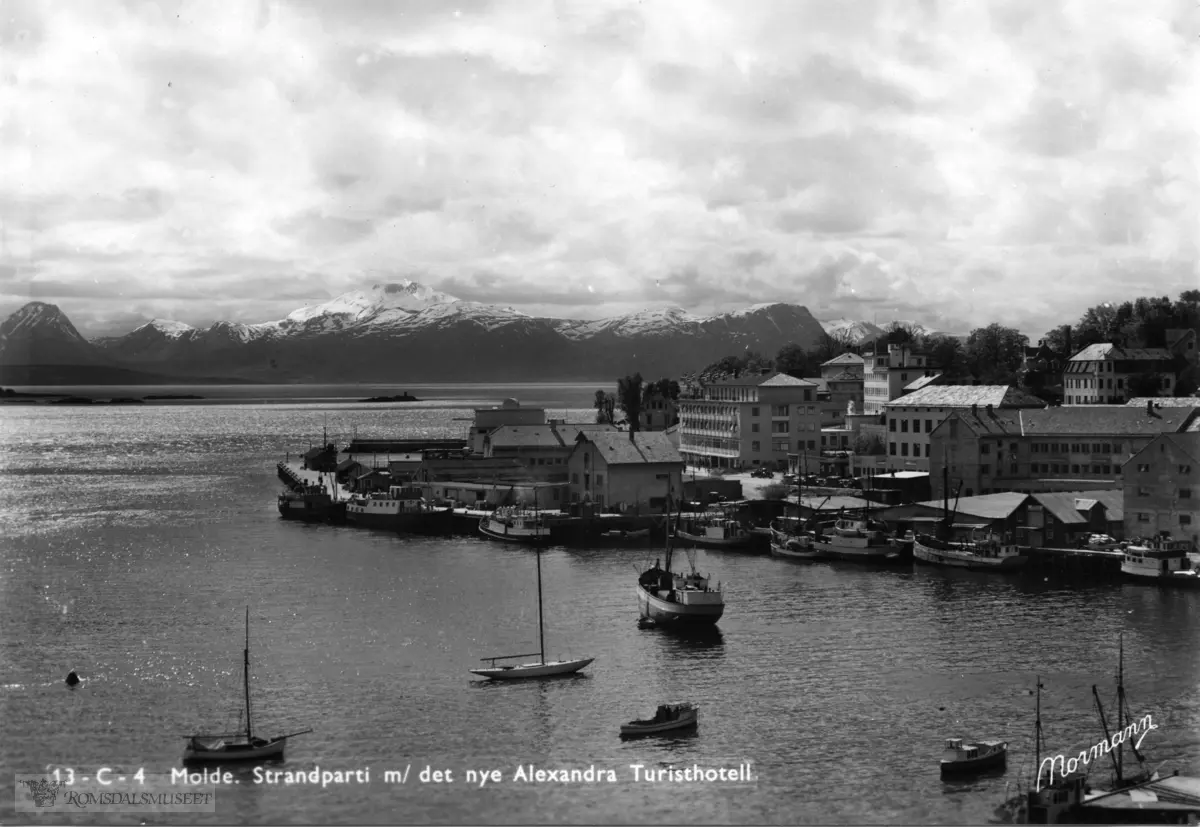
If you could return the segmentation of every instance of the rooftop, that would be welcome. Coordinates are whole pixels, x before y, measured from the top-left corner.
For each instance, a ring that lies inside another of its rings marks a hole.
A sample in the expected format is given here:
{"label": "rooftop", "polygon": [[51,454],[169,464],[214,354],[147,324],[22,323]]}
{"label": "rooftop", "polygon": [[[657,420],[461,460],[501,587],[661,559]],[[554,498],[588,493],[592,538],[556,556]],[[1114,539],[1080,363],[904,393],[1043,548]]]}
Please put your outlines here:
{"label": "rooftop", "polygon": [[1086,524],[1089,520],[1084,514],[1098,504],[1104,506],[1108,521],[1115,522],[1124,520],[1124,492],[1120,490],[1091,490],[1074,492],[1040,492],[1029,495],[1062,522],[1068,524]]}
{"label": "rooftop", "polygon": [[568,448],[572,447],[579,433],[585,431],[616,431],[615,426],[608,424],[574,423],[558,423],[541,425],[513,425],[501,426],[492,430],[486,437],[493,450],[500,448],[518,448],[525,447]]}
{"label": "rooftop", "polygon": [[901,389],[905,392],[911,392],[919,390],[936,382],[941,378],[941,373],[933,375],[921,377],[906,385]]}
{"label": "rooftop", "polygon": [[665,432],[595,432],[581,431],[577,438],[577,445],[590,442],[596,446],[608,465],[660,463],[683,463],[680,453]]}
{"label": "rooftop", "polygon": [[[1005,492],[967,497],[963,497],[958,500],[956,514],[967,515],[991,520],[1004,519],[1011,515],[1030,495],[1018,492]],[[932,500],[916,504],[918,505],[938,509],[943,509],[944,500]],[[950,496],[952,507],[954,498]]]}
{"label": "rooftop", "polygon": [[1074,362],[1112,360],[1168,360],[1172,358],[1172,354],[1164,348],[1121,348],[1111,343],[1099,343],[1088,346],[1071,357],[1070,361]]}
{"label": "rooftop", "polygon": [[996,408],[1044,408],[1046,403],[1042,400],[1017,388],[1006,385],[930,385],[885,403],[886,408],[903,407],[963,407],[968,408],[974,405],[981,407],[991,405]]}
{"label": "rooftop", "polygon": [[1200,397],[1138,397],[1129,400],[1126,404],[1127,407],[1138,407],[1145,409],[1150,402],[1157,408],[1176,407],[1200,407]]}
{"label": "rooftop", "polygon": [[851,365],[864,366],[864,358],[856,353],[844,353],[821,364],[821,368],[828,365]]}
{"label": "rooftop", "polygon": [[815,387],[814,383],[808,380],[796,378],[780,372],[764,374],[744,375],[737,378],[732,378],[717,380],[709,385],[716,387],[802,387]]}
{"label": "rooftop", "polygon": [[1109,436],[1140,436],[1184,431],[1197,420],[1200,409],[1179,407],[1158,410],[1148,413],[1146,409],[1121,405],[1082,405],[1044,408],[1040,410],[1018,409],[980,409],[955,411],[933,430],[937,432],[953,419],[962,422],[977,434],[1039,436],[1092,435]]}

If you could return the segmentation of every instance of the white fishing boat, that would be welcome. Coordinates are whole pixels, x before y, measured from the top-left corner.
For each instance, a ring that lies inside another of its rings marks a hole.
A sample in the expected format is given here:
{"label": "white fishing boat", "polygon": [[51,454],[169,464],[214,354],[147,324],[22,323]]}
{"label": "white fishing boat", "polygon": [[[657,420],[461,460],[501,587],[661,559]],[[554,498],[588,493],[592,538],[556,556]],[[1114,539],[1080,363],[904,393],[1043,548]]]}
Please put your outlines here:
{"label": "white fishing boat", "polygon": [[943,776],[967,774],[1004,766],[1006,762],[1007,742],[996,740],[986,740],[975,742],[965,742],[960,738],[947,739],[939,770]]}
{"label": "white fishing boat", "polygon": [[697,546],[729,550],[742,550],[751,548],[758,540],[753,532],[742,525],[739,521],[727,518],[724,514],[710,514],[683,523],[676,530],[676,534],[679,539]]}
{"label": "white fishing boat", "polygon": [[1120,571],[1126,578],[1139,582],[1173,587],[1200,588],[1200,573],[1193,566],[1189,554],[1192,545],[1187,541],[1162,539],[1156,539],[1143,542],[1132,542],[1124,550]]}
{"label": "white fishing boat", "polygon": [[620,735],[624,738],[636,737],[692,729],[698,726],[698,710],[695,705],[687,703],[665,704],[658,707],[653,718],[647,719],[636,719],[620,727]]}
{"label": "white fishing boat", "polygon": [[479,532],[488,538],[514,543],[537,544],[550,542],[551,529],[546,523],[542,513],[535,508],[531,510],[516,506],[503,506],[480,519]]}
{"label": "white fishing boat", "polygon": [[799,530],[797,526],[789,524],[796,521],[777,520],[771,524],[771,536],[770,549],[772,555],[796,560],[813,561],[822,559],[822,552],[815,547],[812,534]]}
{"label": "white fishing boat", "polygon": [[837,519],[832,526],[816,534],[813,539],[813,546],[824,558],[860,562],[899,562],[902,557],[901,552],[891,541],[887,524],[882,521],[863,517]]}
{"label": "white fishing boat", "polygon": [[[538,613],[539,653],[498,656],[481,658],[482,661],[491,663],[490,667],[468,670],[475,674],[492,680],[511,680],[560,676],[576,673],[593,662],[595,658],[549,661],[545,659],[542,582],[540,561],[542,550],[540,544],[536,548]],[[519,664],[497,666],[496,661],[532,657],[536,656],[537,660]]]}
{"label": "white fishing boat", "polygon": [[201,734],[185,736],[188,741],[183,756],[184,763],[218,763],[282,759],[288,738],[313,731],[309,729],[283,735],[265,738],[255,736],[252,725],[252,715],[249,680],[249,615],[247,606],[246,613],[246,644],[244,650],[244,667],[243,672],[245,733],[215,735]]}
{"label": "white fishing boat", "polygon": [[668,524],[666,534],[665,567],[660,567],[658,560],[639,576],[636,592],[642,620],[669,627],[710,626],[717,623],[723,614],[725,605],[721,585],[712,586],[709,578],[699,574],[696,568],[696,550],[687,551],[690,570],[687,574],[672,571],[674,555],[671,530]]}
{"label": "white fishing boat", "polygon": [[401,531],[418,529],[430,509],[425,502],[420,489],[408,486],[390,486],[386,492],[354,495],[346,503],[346,521],[368,527]]}

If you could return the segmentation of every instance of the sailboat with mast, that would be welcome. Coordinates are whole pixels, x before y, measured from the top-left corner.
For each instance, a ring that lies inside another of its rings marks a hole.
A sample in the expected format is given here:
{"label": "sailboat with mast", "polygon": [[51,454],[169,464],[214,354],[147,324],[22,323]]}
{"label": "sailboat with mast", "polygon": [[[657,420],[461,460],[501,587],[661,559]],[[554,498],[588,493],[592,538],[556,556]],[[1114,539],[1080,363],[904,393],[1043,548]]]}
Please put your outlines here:
{"label": "sailboat with mast", "polygon": [[551,537],[551,529],[538,507],[537,485],[534,484],[534,505],[532,511],[519,505],[501,506],[480,519],[479,532],[489,538],[512,543],[533,544],[548,543]]}
{"label": "sailboat with mast", "polygon": [[673,558],[672,532],[669,525],[671,496],[669,491],[665,513],[668,524],[666,534],[665,567],[660,567],[658,561],[639,576],[637,591],[641,619],[665,626],[710,626],[716,624],[723,613],[725,604],[720,583],[714,589],[709,578],[698,574],[695,565],[695,551],[688,552],[690,573],[677,573],[672,570]]}
{"label": "sailboat with mast", "polygon": [[[490,667],[468,670],[475,674],[492,680],[512,680],[528,678],[540,678],[566,675],[576,673],[593,662],[594,658],[586,658],[571,660],[547,661],[545,657],[541,560],[542,549],[539,543],[536,548],[539,651],[535,653],[487,657],[480,659],[485,662],[490,662]],[[516,665],[496,665],[496,661],[532,657],[536,654],[538,660]]]}
{"label": "sailboat with mast", "polygon": [[[799,512],[802,505],[802,487],[807,455],[804,454],[804,466],[797,475],[797,515],[794,519],[785,517],[773,521],[770,527],[770,551],[773,556],[810,561],[822,559],[823,555],[814,548],[813,535],[806,530],[809,522],[802,519]],[[819,505],[812,516],[814,520],[821,509]]]}
{"label": "sailboat with mast", "polygon": [[[1112,780],[1113,788],[1118,789],[1152,780],[1156,776],[1145,767],[1145,758],[1138,749],[1136,742],[1129,744],[1140,768],[1132,773],[1126,773],[1124,762],[1124,738],[1116,743],[1109,753],[1114,769]],[[1117,721],[1115,732],[1122,732],[1127,724],[1133,722],[1133,716],[1129,708],[1123,681],[1123,632],[1119,639],[1119,666],[1117,680],[1117,699],[1116,703]],[[1092,690],[1107,744],[1113,745],[1113,735],[1109,730],[1107,720],[1097,687],[1093,685]]]}
{"label": "sailboat with mast", "polygon": [[[949,505],[949,485],[948,468],[943,466],[944,513],[942,519],[937,522],[933,533],[917,533],[914,538],[912,552],[918,562],[941,566],[981,570],[1015,571],[1023,567],[1028,561],[1011,537],[1002,539],[989,531],[965,541],[953,540],[956,517],[962,485],[960,480],[953,510]],[[986,526],[973,527],[973,532],[984,530]]]}
{"label": "sailboat with mast", "polygon": [[282,758],[288,738],[312,732],[311,729],[268,738],[256,737],[253,730],[249,675],[250,666],[249,655],[249,611],[246,607],[246,642],[244,650],[243,673],[245,733],[214,735],[200,734],[185,736],[189,741],[183,756],[184,763],[220,763],[246,761],[257,761]]}

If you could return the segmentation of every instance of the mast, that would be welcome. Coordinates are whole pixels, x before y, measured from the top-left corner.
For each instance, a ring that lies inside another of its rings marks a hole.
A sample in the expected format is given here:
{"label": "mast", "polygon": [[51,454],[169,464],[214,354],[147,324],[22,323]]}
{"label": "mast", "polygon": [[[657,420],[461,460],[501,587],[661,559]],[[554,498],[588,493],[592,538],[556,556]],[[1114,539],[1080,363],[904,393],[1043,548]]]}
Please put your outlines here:
{"label": "mast", "polygon": [[[1117,715],[1117,732],[1124,730],[1123,711],[1125,700],[1123,681],[1123,631],[1119,637],[1119,657]],[[1116,770],[1118,783],[1123,782],[1123,741],[1117,745],[1116,756]]]}
{"label": "mast", "polygon": [[[542,580],[540,559],[541,553],[541,544],[540,537],[535,539],[537,567],[538,599],[539,650],[539,660],[543,665],[545,662],[544,645]],[[535,516],[535,530],[539,530],[540,526],[536,520],[537,498],[537,488],[535,483],[534,492]]]}
{"label": "mast", "polygon": [[1040,715],[1040,697],[1042,686],[1039,675],[1036,679],[1036,690],[1037,694],[1036,707],[1035,730],[1035,764],[1038,768],[1035,780],[1035,787],[1040,785],[1040,775],[1041,763],[1040,754],[1042,734],[1042,727]]}
{"label": "mast", "polygon": [[246,712],[246,736],[249,743],[252,739],[251,710],[249,684],[249,611],[247,605],[246,610],[246,638],[244,652],[244,688]]}
{"label": "mast", "polygon": [[[1106,739],[1110,745],[1112,742],[1103,708],[1099,696],[1097,687],[1093,684],[1093,693]],[[1110,752],[1110,757],[1113,761],[1116,772],[1117,783],[1121,784],[1121,771],[1120,764],[1117,757],[1117,752]]]}

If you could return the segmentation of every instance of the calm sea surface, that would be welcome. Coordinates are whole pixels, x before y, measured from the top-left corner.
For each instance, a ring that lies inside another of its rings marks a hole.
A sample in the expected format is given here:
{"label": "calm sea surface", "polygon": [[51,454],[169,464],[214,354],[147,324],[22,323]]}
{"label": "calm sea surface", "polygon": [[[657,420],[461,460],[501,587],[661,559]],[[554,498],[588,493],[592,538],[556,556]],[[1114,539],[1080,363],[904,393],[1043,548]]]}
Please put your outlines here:
{"label": "calm sea surface", "polygon": [[[1090,695],[1094,682],[1111,712],[1119,633],[1124,632],[1127,686],[1134,711],[1155,719],[1142,747],[1167,769],[1200,773],[1200,595],[1129,585],[1072,586],[1050,580],[925,569],[870,570],[835,564],[799,565],[766,557],[700,552],[698,566],[725,584],[728,606],[716,638],[690,639],[636,627],[635,572],[655,551],[552,548],[543,554],[547,643],[552,654],[596,657],[582,678],[491,686],[467,673],[484,656],[537,649],[535,553],[475,538],[419,539],[346,527],[306,526],[278,518],[275,463],[322,434],[461,436],[469,408],[511,397],[567,410],[571,420],[587,420],[593,387],[507,387],[459,389],[377,387],[335,395],[299,388],[293,401],[115,407],[9,406],[0,412],[0,821],[30,821],[13,815],[13,774],[100,768],[168,772],[179,763],[185,732],[237,725],[244,606],[250,605],[255,721],[265,734],[315,728],[290,743],[283,769],[371,770],[370,785],[272,786],[244,783],[218,789],[216,814],[79,815],[78,823],[702,823],[984,823],[1031,758],[1035,675],[1041,674],[1047,748],[1075,752],[1103,738]],[[946,737],[1009,739],[1008,772],[954,784],[939,780],[940,747]],[[621,743],[617,726],[675,699],[701,704],[701,725],[695,737]],[[630,765],[722,767],[749,761],[757,778],[752,783],[635,783]],[[545,769],[612,768],[618,783],[514,782],[519,764]],[[410,405],[368,405],[347,398],[406,390],[427,401]],[[466,770],[501,770],[503,779],[482,789],[465,784]],[[452,770],[453,783],[420,783],[424,767]],[[382,772],[410,766],[407,784],[386,784]],[[71,668],[86,679],[77,691],[62,684]]]}

